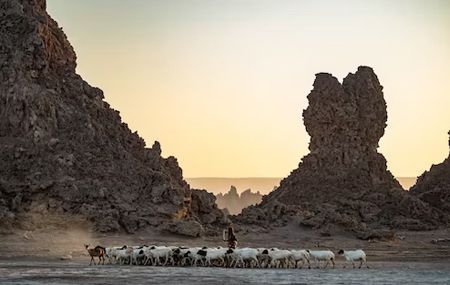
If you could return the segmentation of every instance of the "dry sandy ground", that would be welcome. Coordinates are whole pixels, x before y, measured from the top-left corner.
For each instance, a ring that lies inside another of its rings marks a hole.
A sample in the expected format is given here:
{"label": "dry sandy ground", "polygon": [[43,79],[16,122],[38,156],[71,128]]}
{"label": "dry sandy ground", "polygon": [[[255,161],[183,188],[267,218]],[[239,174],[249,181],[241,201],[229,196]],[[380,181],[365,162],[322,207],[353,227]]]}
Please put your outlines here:
{"label": "dry sandy ground", "polygon": [[[372,242],[356,239],[350,234],[343,233],[334,236],[324,237],[317,232],[312,230],[291,225],[268,232],[253,232],[252,230],[238,231],[239,246],[291,248],[304,249],[312,249],[317,248],[317,242],[320,248],[330,249],[336,252],[340,249],[352,249],[361,248],[366,251],[369,261],[413,261],[430,262],[439,261],[450,262],[450,242],[431,243],[432,239],[450,238],[450,229],[422,232],[400,232],[396,235],[402,238],[389,241],[378,241]],[[164,233],[148,231],[131,235],[117,234],[94,234],[85,228],[79,226],[69,227],[65,230],[43,230],[31,232],[22,231],[14,235],[0,235],[0,258],[35,257],[41,257],[51,259],[58,259],[62,256],[70,255],[74,258],[85,256],[84,244],[111,246],[134,245],[150,245],[154,244],[169,245],[202,246],[226,246],[220,235],[201,238],[188,238]]]}
{"label": "dry sandy ground", "polygon": [[[369,269],[343,269],[344,261],[338,256],[336,269],[246,269],[158,267],[118,265],[88,266],[89,259],[82,244],[88,243],[95,245],[100,244],[105,246],[122,245],[164,244],[168,245],[209,246],[225,245],[220,236],[195,239],[154,232],[143,232],[132,235],[100,235],[91,233],[83,227],[75,227],[71,225],[67,230],[52,230],[28,232],[20,232],[15,235],[0,235],[0,284],[122,284],[126,283],[135,284],[149,283],[154,284],[216,284],[220,283],[233,284],[412,284],[450,284],[450,242],[432,243],[433,239],[450,238],[450,229],[426,232],[402,232],[397,234],[403,238],[390,241],[371,242],[359,240],[347,234],[325,237],[314,231],[307,229],[302,229],[292,225],[266,233],[262,232],[242,231],[238,232],[239,246],[293,248],[315,248],[318,242],[321,248],[328,248],[336,252],[340,248],[348,249],[363,248],[368,255]],[[69,255],[73,258],[69,260],[60,259]]]}

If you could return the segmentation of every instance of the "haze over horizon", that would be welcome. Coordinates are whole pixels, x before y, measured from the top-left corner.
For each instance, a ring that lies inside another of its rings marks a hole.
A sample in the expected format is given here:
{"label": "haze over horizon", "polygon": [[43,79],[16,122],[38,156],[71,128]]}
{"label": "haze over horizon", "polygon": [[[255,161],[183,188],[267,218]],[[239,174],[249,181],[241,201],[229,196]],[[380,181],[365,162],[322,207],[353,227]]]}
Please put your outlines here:
{"label": "haze over horizon", "polygon": [[388,127],[378,150],[387,158],[389,170],[397,177],[415,177],[448,156],[447,133],[450,128],[450,33],[450,2],[442,0],[422,1],[345,1],[346,5],[332,1],[191,1],[47,0],[48,10],[64,29],[78,56],[78,73],[87,81],[105,91],[106,100],[121,113],[123,121],[140,134],[150,147],[154,140],[160,140],[164,156],[174,155],[178,159],[186,177],[284,177],[297,167],[301,158],[308,153],[309,138],[301,119],[301,111],[307,107],[307,100],[316,72],[330,72],[341,81],[348,71],[355,72],[359,64],[373,67],[383,86],[388,110]]}

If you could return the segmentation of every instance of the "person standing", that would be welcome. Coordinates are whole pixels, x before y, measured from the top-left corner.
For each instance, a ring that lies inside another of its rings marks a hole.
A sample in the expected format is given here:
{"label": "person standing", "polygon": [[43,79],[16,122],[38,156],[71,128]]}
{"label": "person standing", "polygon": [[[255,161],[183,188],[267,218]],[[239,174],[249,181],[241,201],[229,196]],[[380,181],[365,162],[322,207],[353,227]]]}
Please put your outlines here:
{"label": "person standing", "polygon": [[231,224],[229,224],[228,231],[228,239],[227,237],[228,247],[234,249],[235,249],[237,245],[237,239],[235,235],[233,225]]}

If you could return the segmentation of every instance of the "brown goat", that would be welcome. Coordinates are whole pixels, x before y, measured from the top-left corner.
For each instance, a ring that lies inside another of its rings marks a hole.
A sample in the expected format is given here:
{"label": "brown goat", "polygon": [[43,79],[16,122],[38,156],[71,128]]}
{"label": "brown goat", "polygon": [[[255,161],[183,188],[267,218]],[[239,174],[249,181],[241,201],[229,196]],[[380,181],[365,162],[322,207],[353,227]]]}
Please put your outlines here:
{"label": "brown goat", "polygon": [[104,259],[105,252],[105,248],[100,246],[99,245],[94,248],[89,248],[89,245],[85,245],[85,247],[89,254],[91,258],[90,264],[91,266],[93,261],[95,266],[96,264],[94,258],[94,257],[98,257],[99,259],[98,265],[102,260],[102,264],[104,264],[105,257]]}

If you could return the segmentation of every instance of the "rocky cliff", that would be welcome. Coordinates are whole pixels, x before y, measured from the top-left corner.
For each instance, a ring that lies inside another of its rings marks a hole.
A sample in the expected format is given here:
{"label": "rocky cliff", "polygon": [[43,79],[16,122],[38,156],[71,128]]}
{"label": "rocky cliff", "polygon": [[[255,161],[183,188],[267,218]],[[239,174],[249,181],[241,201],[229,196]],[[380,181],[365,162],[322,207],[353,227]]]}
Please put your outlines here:
{"label": "rocky cliff", "polygon": [[[450,215],[450,153],[448,157],[442,163],[432,166],[429,171],[425,171],[418,179],[415,185],[409,191],[415,196],[435,207],[439,209],[443,216]],[[450,146],[450,137],[449,139],[449,148]],[[450,135],[450,130],[448,134]]]}
{"label": "rocky cliff", "polygon": [[224,222],[224,216],[214,203],[214,196],[192,190],[182,177],[182,171],[174,157],[162,158],[160,144],[156,141],[151,148],[147,148],[143,139],[122,121],[118,111],[113,110],[104,99],[103,91],[91,86],[76,73],[76,54],[62,30],[47,13],[45,0],[0,0],[0,229],[32,228],[48,225],[54,216],[63,217],[79,216],[92,222],[98,231],[113,231],[122,230],[133,232],[143,227],[166,225],[171,222],[182,228],[183,220],[195,224],[201,232],[202,227]]}
{"label": "rocky cliff", "polygon": [[262,204],[244,209],[242,214],[235,219],[243,223],[276,224],[283,224],[293,217],[297,217],[302,225],[318,228],[329,227],[337,227],[355,232],[362,237],[370,237],[374,229],[400,228],[418,230],[433,229],[443,222],[437,210],[403,190],[398,182],[386,168],[386,159],[377,151],[379,139],[383,136],[387,118],[386,105],[378,78],[370,67],[359,67],[355,74],[349,74],[341,83],[329,73],[317,73],[312,92],[308,95],[309,105],[303,112],[303,119],[307,132],[311,137],[309,147],[310,153],[303,158],[298,167],[287,178],[283,179],[278,188],[263,198]]}

